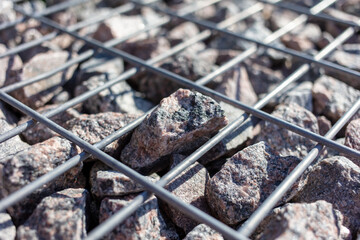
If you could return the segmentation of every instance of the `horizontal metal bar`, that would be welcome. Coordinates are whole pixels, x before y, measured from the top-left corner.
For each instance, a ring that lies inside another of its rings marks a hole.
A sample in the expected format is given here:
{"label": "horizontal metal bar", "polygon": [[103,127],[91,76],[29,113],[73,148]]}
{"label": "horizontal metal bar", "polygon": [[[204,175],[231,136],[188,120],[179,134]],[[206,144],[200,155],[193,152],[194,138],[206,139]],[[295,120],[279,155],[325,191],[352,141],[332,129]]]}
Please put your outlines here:
{"label": "horizontal metal bar", "polygon": [[[109,81],[97,88],[89,91],[83,94],[68,101],[64,104],[46,113],[45,116],[49,118],[56,115],[65,110],[78,104],[95,95],[103,90],[108,88],[115,84],[125,80],[130,77],[143,70],[142,69],[132,68],[114,79]],[[187,47],[198,41],[201,41],[204,34],[200,32],[200,34],[184,42],[179,44],[172,48],[168,51],[157,56],[152,59],[148,60],[147,63],[154,64],[171,56],[181,51]],[[28,120],[28,121],[4,133],[0,134],[0,143],[5,141],[17,135],[35,125],[35,120]],[[22,87],[25,81],[21,82],[1,88],[4,92],[8,92],[16,89]],[[30,81],[32,82],[39,81],[39,78],[44,76],[40,75],[26,81],[27,86]],[[85,54],[87,53],[85,51],[84,55],[80,55],[81,59],[85,59],[90,56]],[[238,15],[244,14],[245,16],[247,12],[243,11],[233,17],[238,19]],[[180,11],[184,14],[188,14],[190,11]],[[115,44],[117,44],[111,40],[107,43]]]}
{"label": "horizontal metal bar", "polygon": [[[112,16],[130,11],[134,9],[134,4],[130,3],[126,3],[128,4],[123,5],[104,14],[90,18],[67,27],[68,31],[76,31],[80,29],[102,21]],[[54,38],[59,35],[59,32],[55,31],[53,32],[45,35],[39,38],[22,44],[7,50],[7,51],[1,54],[0,53],[0,58],[3,58],[7,56],[19,53],[33,47],[41,44]]]}
{"label": "horizontal metal bar", "polygon": [[[80,36],[76,33],[68,31],[61,26],[51,20],[40,17],[35,18],[47,25],[69,34],[76,38],[80,39],[86,42],[90,45],[98,49],[102,49],[107,52],[116,56],[119,56],[138,67],[143,67],[154,73],[176,82],[182,85],[196,90],[207,95],[235,106],[256,117],[271,122],[312,140],[323,144],[340,152],[347,154],[352,157],[360,157],[360,152],[327,139],[320,135],[299,127],[296,125],[277,118],[265,112],[253,108],[249,106],[226,96],[206,87],[198,85],[186,78],[180,76],[165,69],[161,68],[155,67],[145,62],[145,61],[118,49],[108,48],[98,41],[82,36]],[[321,60],[317,60],[311,57],[314,61],[323,61]]]}
{"label": "horizontal metal bar", "polygon": [[[174,168],[165,174],[157,183],[160,186],[164,186],[195,162],[209,150],[236,129],[246,125],[251,121],[246,114],[242,114],[239,118],[224,128],[220,132],[199,148],[192,154],[186,158]],[[150,193],[143,193],[131,201],[127,206],[120,210],[110,218],[108,219],[102,224],[98,226],[90,232],[89,239],[98,239],[108,233],[133,213],[147,198],[146,196],[150,196]],[[264,98],[254,105],[254,108],[260,109],[267,104],[270,100],[281,92],[285,90],[285,88],[305,74],[309,69],[311,65],[305,64],[292,74],[273,90]],[[351,27],[341,34],[331,43],[315,56],[317,58],[323,58],[338,46],[351,37],[354,31]],[[198,79],[197,83],[202,82],[202,79]]]}
{"label": "horizontal metal bar", "polygon": [[[249,237],[261,222],[270,212],[276,205],[280,200],[285,193],[289,190],[296,181],[304,172],[316,158],[319,154],[323,147],[321,144],[317,144],[309,153],[296,167],[282,182],[274,191],[260,206],[241,227],[238,231],[242,234]],[[360,108],[360,99],[358,99],[356,103],[344,114],[328,132],[325,136],[328,139],[332,139],[342,128]]]}
{"label": "horizontal metal bar", "polygon": [[196,24],[228,36],[240,39],[251,42],[263,47],[273,49],[277,51],[281,52],[317,65],[325,68],[338,71],[342,73],[346,73],[351,75],[354,77],[354,81],[360,81],[360,72],[353,70],[332,62],[325,60],[316,60],[311,56],[298,51],[283,47],[281,47],[265,43],[262,41],[251,38],[239,33],[235,33],[228,30],[218,28],[215,24],[208,21],[203,20],[199,20],[193,17],[185,16],[179,16],[174,12],[170,10],[150,4],[145,4],[139,1],[131,0],[131,2],[138,4],[142,6],[146,6],[150,7],[156,11],[164,13],[174,17],[176,17]]}
{"label": "horizontal metal bar", "polygon": [[152,192],[170,205],[178,209],[188,216],[197,221],[205,223],[222,234],[225,237],[229,239],[248,239],[218,220],[193,206],[185,203],[163,188],[151,182],[144,176],[93,146],[55,123],[49,119],[45,117],[28,107],[24,104],[4,92],[0,90],[0,98],[12,106],[53,130],[74,143],[101,161],[115,170],[119,171],[132,179],[136,182],[140,184],[146,189]]}
{"label": "horizontal metal bar", "polygon": [[360,28],[360,23],[358,22],[349,21],[337,18],[334,17],[323,13],[315,14],[311,12],[308,8],[295,4],[288,2],[269,1],[267,0],[257,0],[266,4],[268,4],[273,5],[281,8],[310,16],[310,17],[318,19],[335,23],[347,26],[353,27],[356,29]]}
{"label": "horizontal metal bar", "polygon": [[[74,6],[79,5],[88,1],[90,0],[71,0],[64,2],[52,6],[36,13],[34,14],[37,16],[44,16],[61,11],[70,7]],[[11,22],[7,22],[0,24],[0,31],[13,27],[19,23],[20,23],[26,20],[28,18],[26,17],[22,17],[18,19],[15,19],[17,20]],[[14,7],[15,11],[17,10]]]}

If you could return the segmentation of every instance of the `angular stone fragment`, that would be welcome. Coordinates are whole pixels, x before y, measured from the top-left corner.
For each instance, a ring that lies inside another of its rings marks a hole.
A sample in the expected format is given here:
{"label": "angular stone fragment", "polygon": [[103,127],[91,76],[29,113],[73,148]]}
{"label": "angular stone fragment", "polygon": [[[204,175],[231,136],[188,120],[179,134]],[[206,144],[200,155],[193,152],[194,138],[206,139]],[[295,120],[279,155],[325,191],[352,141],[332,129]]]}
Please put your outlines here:
{"label": "angular stone fragment", "polygon": [[185,22],[175,27],[168,32],[168,39],[169,37],[170,41],[174,41],[181,42],[181,41],[189,39],[199,33],[199,30],[196,24],[189,22]]}
{"label": "angular stone fragment", "polygon": [[[220,158],[220,157],[232,155],[238,151],[241,146],[245,144],[247,140],[252,139],[254,136],[253,130],[256,123],[255,119],[250,118],[250,120],[245,123],[240,127],[225,137],[225,138],[202,157],[198,160],[201,164],[206,165],[211,162]],[[219,103],[230,123],[234,121],[243,115],[244,111],[231,105],[224,102],[219,102]]]}
{"label": "angular stone fragment", "polygon": [[318,116],[317,118],[319,129],[319,131],[320,135],[324,136],[331,128],[332,126],[331,122],[324,116]]}
{"label": "angular stone fragment", "polygon": [[[42,53],[43,53],[49,50],[48,48],[42,45],[37,45],[37,46],[30,48],[24,51],[19,52],[19,56],[20,56],[24,63],[27,62],[33,57],[37,54]],[[26,31],[21,34],[21,44],[25,44],[25,43],[33,41],[37,39],[39,39],[43,36],[40,31],[35,28],[28,28]]]}
{"label": "angular stone fragment", "polygon": [[257,101],[257,96],[253,88],[246,70],[244,66],[239,65],[224,73],[223,80],[220,85],[215,90],[231,98],[242,102],[248,105],[254,105]]}
{"label": "angular stone fragment", "polygon": [[[145,190],[144,187],[125,175],[112,169],[106,165],[100,162],[95,163],[90,172],[90,178],[91,190],[92,194],[96,196],[97,198],[102,199],[106,197],[117,197],[126,195],[140,192]],[[155,173],[147,177],[149,181],[154,182],[160,180],[160,177]]]}
{"label": "angular stone fragment", "polygon": [[[0,24],[10,22],[12,22],[16,20],[16,13],[13,7],[14,3],[10,0],[2,0],[0,3]],[[14,38],[16,35],[16,30],[13,28],[9,28],[1,31],[0,32],[0,43],[8,44],[10,39]]]}
{"label": "angular stone fragment", "polygon": [[252,61],[248,61],[245,65],[250,80],[256,94],[260,97],[260,94],[266,94],[270,91],[284,79],[282,72],[278,70],[274,70],[266,66],[256,63]]}
{"label": "angular stone fragment", "polygon": [[[37,143],[42,142],[54,136],[57,136],[58,134],[47,127],[40,123],[38,123],[33,127],[28,129],[23,132],[22,133],[22,137],[23,136],[26,142],[32,145]],[[66,128],[66,121],[70,120],[71,119],[80,115],[75,109],[69,108],[69,109],[50,118],[53,121],[61,126]],[[47,105],[38,109],[37,108],[37,112],[44,114],[58,107],[60,105]],[[29,120],[31,118],[26,117],[19,122],[23,123]]]}
{"label": "angular stone fragment", "polygon": [[[159,210],[157,198],[153,196],[140,206],[132,216],[127,218],[126,220],[110,233],[105,236],[105,239],[122,239],[126,240],[145,239],[153,240],[180,239],[174,229],[170,228],[166,223]],[[131,195],[118,199],[112,199],[106,198],[101,202],[100,211],[100,223],[102,223],[116,212],[128,204],[135,196]]]}
{"label": "angular stone fragment", "polygon": [[201,224],[197,226],[190,232],[189,232],[183,240],[224,240],[224,239],[221,234],[220,234],[208,226],[204,224]]}
{"label": "angular stone fragment", "polygon": [[[3,160],[0,164],[0,182],[1,196],[4,197],[14,192],[52,170],[76,154],[80,153],[80,149],[65,139],[58,137],[53,137],[41,143],[36,144]],[[23,223],[42,198],[59,190],[70,187],[79,187],[85,184],[82,180],[80,173],[83,165],[78,165],[59,177],[54,181],[36,190],[25,199],[7,209],[16,224]]]}
{"label": "angular stone fragment", "polygon": [[[4,142],[0,143],[0,162],[2,162],[2,159],[12,155],[29,147],[29,145],[21,140],[19,136],[18,135],[14,137],[9,139]],[[9,111],[7,110],[2,102],[0,102],[0,134],[4,133],[14,128],[15,126],[16,119],[14,115]],[[1,173],[1,168],[0,171]]]}
{"label": "angular stone fragment", "polygon": [[[209,179],[209,174],[206,169],[200,164],[196,162],[189,167],[164,187],[177,197],[186,203],[190,204],[203,211],[210,214],[210,210],[206,201],[205,192],[205,188],[207,183]],[[184,230],[185,234],[191,231],[198,223],[179,211],[165,203],[165,207],[167,214],[175,225]],[[172,157],[172,164],[171,168],[173,168],[180,163],[186,157],[175,153]]]}
{"label": "angular stone fragment", "polygon": [[[207,75],[216,68],[204,59],[200,59],[193,53],[186,52],[186,53],[177,55],[173,58],[166,61],[160,65],[160,67],[187,78],[188,79],[194,81],[199,79]],[[167,97],[181,87],[181,85],[155,74],[147,74],[147,75],[139,79],[139,91],[145,94],[146,97],[155,103],[158,103],[162,98]]]}
{"label": "angular stone fragment", "polygon": [[314,49],[314,44],[310,40],[303,36],[298,36],[290,34],[285,34],[281,39],[282,43],[287,47],[293,49],[297,51],[308,51],[312,49]]}
{"label": "angular stone fragment", "polygon": [[[297,158],[292,156],[285,157],[281,157],[275,154],[267,144],[263,142],[259,142],[242,150],[236,154],[225,163],[219,172],[212,177],[207,186],[206,193],[208,203],[211,209],[216,213],[220,220],[227,224],[232,225],[237,224],[251,215],[257,208],[276,188],[281,182],[296,166],[301,161]],[[283,203],[297,191],[299,183],[295,183],[291,190],[284,195],[279,204]]]}
{"label": "angular stone fragment", "polygon": [[292,103],[295,103],[304,108],[312,112],[313,108],[312,89],[313,85],[310,81],[306,81],[299,84],[293,86],[289,89],[276,100],[277,103],[282,103],[288,105]]}
{"label": "angular stone fragment", "polygon": [[125,51],[130,54],[140,58],[144,60],[148,60],[169,50],[170,46],[170,44],[167,39],[166,39],[162,37],[154,37],[136,41],[128,41],[124,43],[117,46],[120,49]]}
{"label": "angular stone fragment", "polygon": [[[261,131],[258,136],[257,141],[264,141],[269,144],[276,154],[284,156],[292,155],[301,158],[306,156],[311,149],[311,148],[315,146],[314,142],[310,140],[284,128],[270,122],[264,121],[261,125]],[[280,105],[274,110],[272,114],[273,116],[284,120],[306,129],[315,133],[319,133],[319,129],[316,117],[309,111],[303,108],[296,104],[293,103],[287,106],[285,105]]]}
{"label": "angular stone fragment", "polygon": [[[104,112],[106,113],[92,114],[83,114],[78,117],[72,119],[67,122],[66,125],[69,131],[91,144],[94,144],[100,141],[109,135],[123,127],[127,124],[139,117],[138,115],[117,113],[113,112]],[[120,138],[116,141],[105,147],[104,151],[109,154],[117,158],[123,147],[126,143],[129,134],[127,134]]]}
{"label": "angular stone fragment", "polygon": [[[154,12],[150,12],[142,16],[141,15],[133,16],[124,16],[122,15],[113,17],[108,19],[104,22],[99,25],[97,31],[93,34],[93,38],[102,42],[105,42],[115,38],[124,38],[140,30],[145,28],[148,24],[154,21],[159,18]],[[136,40],[145,39],[149,37],[148,33],[137,35]],[[155,36],[156,30],[154,30],[149,32],[150,36]]]}
{"label": "angular stone fragment", "polygon": [[297,193],[293,199],[294,202],[305,202],[310,203],[319,200],[324,200],[333,204],[334,209],[340,210],[344,217],[344,226],[348,227],[354,233],[360,226],[360,168],[347,158],[339,156],[332,157],[322,160],[311,168],[306,178],[302,183],[302,189]]}
{"label": "angular stone fragment", "polygon": [[[15,81],[17,76],[20,72],[23,66],[23,64],[19,56],[15,55],[11,55],[11,56],[0,58],[0,87],[1,87],[5,86]],[[5,45],[1,44],[0,45],[0,54],[4,53],[8,50]]]}
{"label": "angular stone fragment", "polygon": [[[77,65],[73,65],[65,71],[62,71],[44,80],[37,82],[14,91],[13,95],[19,100],[32,108],[38,108],[44,105],[54,97],[57,93],[61,92],[61,86],[65,84],[71,77],[76,69]],[[69,53],[65,51],[59,52],[52,52],[42,53],[38,54],[25,64],[21,75],[19,81],[24,81],[44,73],[52,70],[62,65],[70,58]]]}
{"label": "angular stone fragment", "polygon": [[87,216],[86,216],[89,203],[89,193],[84,189],[79,188],[77,189],[69,188],[51,195],[45,198],[41,201],[27,221],[17,229],[17,239],[54,239],[84,239],[87,235],[86,229],[87,227]]}
{"label": "angular stone fragment", "polygon": [[[321,114],[325,116],[333,122],[336,122],[340,117],[344,115],[347,110],[359,99],[360,95],[360,91],[359,91],[336,79],[325,75],[315,81],[312,92],[314,100],[314,112],[317,114]],[[360,118],[360,112],[357,112],[353,118]]]}
{"label": "angular stone fragment", "polygon": [[277,240],[286,239],[351,239],[350,232],[346,227],[342,226],[342,214],[333,208],[332,204],[322,200],[311,203],[290,203],[273,210],[269,217],[267,217],[264,224],[264,232],[255,239],[262,239],[260,240],[273,239],[279,239]]}
{"label": "angular stone fragment", "polygon": [[130,142],[124,149],[121,154],[121,161],[125,163],[134,169],[141,172],[151,172],[157,169],[166,167],[166,162],[161,158],[170,154],[185,151],[189,151],[200,144],[198,141],[202,141],[215,133],[227,124],[227,120],[221,107],[212,99],[199,93],[184,89],[180,89],[167,98],[164,98],[156,109],[150,114],[146,118],[134,132]]}
{"label": "angular stone fragment", "polygon": [[[349,123],[346,129],[345,136],[345,145],[358,151],[360,151],[360,118],[355,120],[354,120]],[[360,159],[358,158],[350,157],[351,160],[360,167]]]}
{"label": "angular stone fragment", "polygon": [[[133,114],[142,114],[146,112],[151,109],[154,105],[150,102],[143,98],[141,94],[135,91],[125,82],[120,82],[92,97],[86,100],[83,104],[83,109],[87,112],[91,113],[108,112],[119,112]],[[94,89],[104,84],[108,80],[106,75],[99,75],[90,78],[86,81],[84,81],[81,85],[77,86],[75,91],[75,95],[78,96],[86,92]]]}
{"label": "angular stone fragment", "polygon": [[5,213],[0,213],[0,240],[14,240],[16,236],[16,229],[13,223],[9,214]]}

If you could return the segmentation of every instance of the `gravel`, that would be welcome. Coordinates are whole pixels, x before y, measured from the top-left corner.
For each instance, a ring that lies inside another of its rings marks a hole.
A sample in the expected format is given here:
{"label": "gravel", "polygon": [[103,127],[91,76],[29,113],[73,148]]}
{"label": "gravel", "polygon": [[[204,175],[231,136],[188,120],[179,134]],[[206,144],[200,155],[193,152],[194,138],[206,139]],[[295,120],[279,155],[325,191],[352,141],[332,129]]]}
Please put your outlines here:
{"label": "gravel", "polygon": [[320,200],[312,203],[290,203],[274,209],[270,215],[264,221],[266,226],[260,226],[265,228],[263,232],[259,237],[258,235],[256,239],[266,240],[267,239],[278,239],[276,240],[287,239],[351,239],[350,232],[347,228],[342,225],[342,214],[333,208],[332,204],[325,201]]}
{"label": "gravel", "polygon": [[17,229],[17,239],[47,239],[51,240],[64,239],[84,239],[87,235],[87,210],[89,206],[89,193],[84,189],[72,189],[70,188],[53,194],[45,198],[41,201],[27,221]]}
{"label": "gravel", "polygon": [[[275,189],[280,183],[296,166],[301,161],[297,158],[292,156],[285,157],[281,157],[275,154],[269,146],[264,142],[260,142],[244,149],[233,156],[225,163],[219,172],[214,175],[208,183],[206,190],[207,201],[212,211],[218,216],[220,220],[230,225],[236,225],[251,215],[256,209]],[[288,193],[283,196],[279,204],[286,202],[288,198],[292,196],[296,191],[298,187],[297,182]]]}
{"label": "gravel", "polygon": [[[360,119],[356,119],[356,120],[351,121],[348,125],[346,129],[345,136],[345,145],[356,150],[360,151]],[[359,166],[360,166],[360,159],[358,158],[350,157],[350,158],[353,162]]]}
{"label": "gravel", "polygon": [[[168,226],[160,212],[157,198],[153,196],[140,206],[133,215],[125,220],[122,224],[117,227],[110,233],[106,235],[104,239],[122,239],[126,240],[145,239],[151,240],[180,239],[174,229]],[[101,202],[100,211],[100,223],[103,222],[130,202],[135,196],[132,195],[117,199],[106,198]]]}
{"label": "gravel", "polygon": [[[16,191],[45,174],[51,171],[71,157],[81,152],[80,149],[72,144],[68,140],[58,137],[54,137],[41,143],[36,144],[3,160],[0,164],[0,176],[1,196],[4,197]],[[81,173],[82,165],[80,164],[52,182],[43,186],[32,193],[26,198],[18,203],[7,209],[16,225],[17,224],[24,222],[42,198],[59,190],[70,187],[84,187],[85,181]]]}
{"label": "gravel", "polygon": [[321,199],[333,204],[334,209],[340,210],[344,217],[344,226],[348,227],[354,234],[360,226],[360,177],[360,168],[347,158],[339,156],[334,157],[328,158],[321,161],[311,168],[306,179],[305,178],[301,184],[303,187],[293,199],[294,202],[304,202],[311,203]]}
{"label": "gravel", "polygon": [[[263,121],[261,125],[261,129],[260,133],[257,138],[257,141],[264,141],[269,144],[274,151],[278,154],[282,156],[286,156],[290,155],[295,156],[301,158],[305,157],[311,149],[315,146],[314,142],[293,132],[292,132],[272,123]],[[317,120],[313,113],[305,109],[294,103],[287,105],[279,105],[272,113],[273,116],[284,120],[306,129],[315,133],[319,133],[319,129],[318,125]]]}
{"label": "gravel", "polygon": [[165,167],[169,164],[162,158],[170,154],[192,149],[200,145],[199,142],[212,135],[227,124],[227,120],[221,107],[212,99],[199,93],[184,89],[180,89],[161,101],[158,107],[150,114],[146,118],[134,132],[129,143],[124,149],[121,154],[121,161],[138,171],[145,173],[149,173]]}

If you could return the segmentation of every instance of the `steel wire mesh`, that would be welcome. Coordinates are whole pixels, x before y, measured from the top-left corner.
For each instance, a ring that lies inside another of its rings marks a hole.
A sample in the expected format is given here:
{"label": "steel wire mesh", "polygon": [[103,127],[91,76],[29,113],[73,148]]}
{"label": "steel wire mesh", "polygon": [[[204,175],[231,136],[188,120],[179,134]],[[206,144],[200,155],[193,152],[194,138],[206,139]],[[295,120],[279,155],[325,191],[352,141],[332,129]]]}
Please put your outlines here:
{"label": "steel wire mesh", "polygon": [[[334,18],[322,13],[336,1],[324,0],[309,9],[301,8],[296,8],[302,15],[272,34],[263,41],[250,38],[238,33],[231,32],[228,27],[253,15],[264,9],[264,3],[294,11],[293,5],[283,4],[279,1],[262,1],[230,18],[216,24],[195,18],[188,15],[208,6],[215,4],[220,1],[208,1],[201,5],[191,6],[187,9],[182,9],[175,11],[157,5],[157,1],[146,2],[132,1],[112,11],[110,16],[102,15],[67,27],[61,26],[44,16],[55,12],[64,10],[70,7],[87,1],[70,1],[58,4],[38,13],[28,13],[17,5],[14,9],[25,17],[12,22],[0,25],[0,29],[12,27],[27,18],[34,18],[43,24],[53,28],[54,32],[34,41],[18,46],[1,55],[0,58],[20,52],[38,45],[55,37],[60,33],[67,34],[90,45],[92,49],[67,62],[63,65],[49,72],[22,82],[4,87],[0,89],[0,99],[6,102],[34,119],[0,135],[1,143],[35,125],[36,120],[78,145],[85,151],[73,157],[62,165],[0,201],[0,211],[4,210],[27,196],[33,191],[64,173],[91,155],[95,156],[106,164],[130,177],[144,186],[148,191],[141,194],[128,205],[90,232],[88,239],[99,239],[127,218],[153,193],[165,201],[197,220],[206,223],[229,239],[247,239],[259,224],[277,203],[281,197],[301,175],[314,160],[324,146],[333,148],[344,154],[355,157],[360,157],[360,153],[353,149],[346,147],[331,140],[360,108],[360,100],[358,100],[324,137],[290,123],[277,118],[261,110],[271,99],[284,92],[291,83],[295,82],[314,67],[318,66],[350,74],[354,77],[354,81],[359,81],[360,73],[324,59],[335,49],[356,33],[359,24]],[[247,112],[227,126],[182,162],[163,176],[156,184],[150,183],[141,175],[100,150],[136,127],[142,122],[146,114],[97,143],[93,145],[89,144],[49,119],[75,105],[80,103],[119,82],[123,81],[141,71],[149,71],[168,79],[235,106]],[[273,123],[319,143],[309,153],[297,167],[239,229],[238,232],[196,208],[185,204],[165,190],[164,186],[197,160],[225,137],[248,121],[250,115]],[[45,79],[56,73],[64,70],[75,64],[94,57],[99,50],[104,51],[121,58],[135,66],[103,85],[74,98],[54,110],[42,115],[10,96],[9,92]],[[274,50],[305,61],[303,65],[294,71],[275,88],[253,106],[249,106],[203,86],[256,53],[260,47]],[[195,43],[211,37],[214,33],[218,33],[257,44],[230,60],[211,73],[199,79],[195,83],[186,78],[154,65],[158,62],[182,51]],[[163,26],[174,18],[194,23],[207,29],[194,37],[173,47],[167,52],[146,61],[112,47],[141,33]],[[143,29],[121,39],[113,39],[106,43],[102,43],[88,37],[79,35],[76,31],[83,27],[103,21],[111,16],[132,10],[136,6],[140,7],[144,6],[149,7],[165,15],[160,21],[150,24]],[[314,56],[309,55],[287,48],[283,48],[270,44],[275,40],[304,23],[308,20],[307,16],[320,18],[326,21],[333,21],[349,27],[344,31],[327,46]]]}

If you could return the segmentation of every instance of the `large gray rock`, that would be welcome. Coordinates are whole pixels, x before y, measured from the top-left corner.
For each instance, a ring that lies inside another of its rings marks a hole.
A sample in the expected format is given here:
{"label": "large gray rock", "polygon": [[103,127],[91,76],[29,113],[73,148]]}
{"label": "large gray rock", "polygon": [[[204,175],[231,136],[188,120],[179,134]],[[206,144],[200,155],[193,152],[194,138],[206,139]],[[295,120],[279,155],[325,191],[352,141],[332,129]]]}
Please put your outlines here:
{"label": "large gray rock", "polygon": [[[174,229],[170,227],[165,221],[160,212],[157,198],[153,196],[140,206],[132,216],[128,218],[110,233],[105,236],[105,239],[121,239],[128,240],[147,239],[151,240],[180,239]],[[135,196],[131,195],[118,199],[105,198],[101,203],[100,210],[100,223],[103,222],[129,203]]]}
{"label": "large gray rock", "polygon": [[[0,164],[0,176],[1,196],[4,197],[16,191],[35,180],[41,176],[51,171],[71,157],[81,152],[80,149],[76,146],[67,140],[59,137],[54,137],[41,143],[36,144],[3,160]],[[82,165],[80,164],[73,168],[69,171],[59,177],[54,181],[43,186],[18,203],[7,209],[16,225],[17,224],[24,222],[42,198],[59,190],[70,187],[82,187],[86,184],[81,174]]]}
{"label": "large gray rock", "polygon": [[16,228],[13,223],[9,214],[5,213],[0,213],[0,240],[14,240],[16,236]]}
{"label": "large gray rock", "polygon": [[[140,115],[129,114],[125,114],[113,112],[104,112],[106,113],[92,114],[83,114],[66,122],[66,125],[69,131],[73,133],[77,136],[91,144],[94,144],[100,141],[109,135],[120,129],[132,121],[136,119]],[[117,140],[110,144],[105,147],[104,151],[114,157],[119,157],[120,152],[128,140],[129,134],[125,134]]]}
{"label": "large gray rock", "polygon": [[224,240],[224,239],[221,234],[220,234],[208,226],[204,224],[201,224],[197,226],[190,232],[189,232],[183,240]]}
{"label": "large gray rock", "polygon": [[264,222],[260,228],[264,227],[263,233],[256,238],[259,239],[278,239],[276,240],[285,239],[351,239],[350,232],[347,228],[342,225],[342,214],[333,208],[332,204],[321,200],[311,203],[290,203],[274,209],[270,215]]}
{"label": "large gray rock", "polygon": [[[38,108],[43,106],[53,98],[57,93],[61,92],[62,87],[72,76],[78,64],[74,64],[69,68],[65,71],[62,71],[48,78],[43,80],[24,87],[14,91],[12,95],[20,101],[32,108]],[[60,51],[58,52],[49,52],[37,54],[37,55],[24,65],[22,73],[19,77],[18,81],[23,81],[39,75],[52,70],[64,64],[71,56],[68,52],[64,51]]]}
{"label": "large gray rock", "polygon": [[[205,192],[206,185],[209,179],[209,174],[206,169],[202,165],[198,163],[194,163],[175,178],[169,183],[164,187],[169,191],[177,197],[186,203],[194,206],[201,210],[210,214],[210,210],[206,201]],[[190,218],[188,216],[165,203],[165,207],[167,214],[175,225],[184,230],[185,234],[191,231],[198,223]],[[180,163],[186,157],[182,155],[174,154],[172,157],[172,163],[171,168],[173,168]]]}
{"label": "large gray rock", "polygon": [[[301,161],[297,158],[292,156],[282,157],[276,155],[266,143],[260,142],[244,149],[236,154],[225,163],[219,172],[212,177],[207,186],[206,193],[208,203],[213,212],[215,212],[219,219],[225,223],[231,225],[236,225],[251,215],[258,207],[276,188],[281,182],[296,166]],[[279,204],[286,202],[298,189],[298,181],[282,198]]]}
{"label": "large gray rock", "polygon": [[121,161],[138,171],[143,172],[151,172],[165,167],[169,164],[163,158],[170,154],[185,151],[190,151],[199,146],[206,140],[227,124],[227,120],[221,107],[212,99],[199,93],[184,89],[180,89],[167,98],[164,98],[156,109],[150,114],[146,118],[134,132],[130,142],[124,149],[121,154]]}
{"label": "large gray rock", "polygon": [[[122,196],[141,192],[145,190],[144,187],[125,175],[117,171],[113,170],[106,165],[100,162],[96,162],[91,169],[90,174],[90,179],[91,191],[93,195],[100,199],[107,197],[118,197]],[[160,180],[160,176],[155,173],[147,177],[149,181],[154,182]]]}
{"label": "large gray rock", "polygon": [[[335,122],[349,110],[352,105],[360,98],[360,91],[359,91],[336,79],[325,75],[315,81],[312,91],[314,100],[314,112],[317,114],[321,114],[325,116],[332,121]],[[357,112],[353,118],[360,118],[360,112]]]}
{"label": "large gray rock", "polygon": [[[351,121],[348,125],[346,129],[345,136],[345,145],[358,151],[360,151],[360,119],[356,119],[356,120]],[[350,157],[350,158],[353,162],[359,166],[360,166],[360,159],[358,158]]]}
{"label": "large gray rock", "polygon": [[348,227],[354,234],[360,226],[360,168],[351,161],[344,157],[336,156],[322,160],[311,168],[306,178],[300,183],[303,187],[293,199],[294,202],[305,202],[310,203],[319,200],[324,200],[332,204],[334,208],[340,211],[344,217],[344,226]]}
{"label": "large gray rock", "polygon": [[[314,142],[310,140],[284,128],[270,122],[264,121],[261,125],[261,130],[258,136],[257,140],[267,142],[276,153],[280,155],[285,156],[292,155],[301,158],[306,156],[311,149],[315,146]],[[280,105],[274,110],[272,114],[273,116],[284,120],[306,129],[315,133],[319,133],[319,129],[316,117],[313,114],[313,113],[303,108],[296,104],[293,103],[288,105]]]}
{"label": "large gray rock", "polygon": [[43,199],[36,208],[33,213],[25,223],[18,228],[17,233],[17,239],[47,239],[51,240],[64,239],[84,239],[87,235],[87,210],[89,207],[89,193],[84,189],[74,189],[70,188],[53,194]]}

